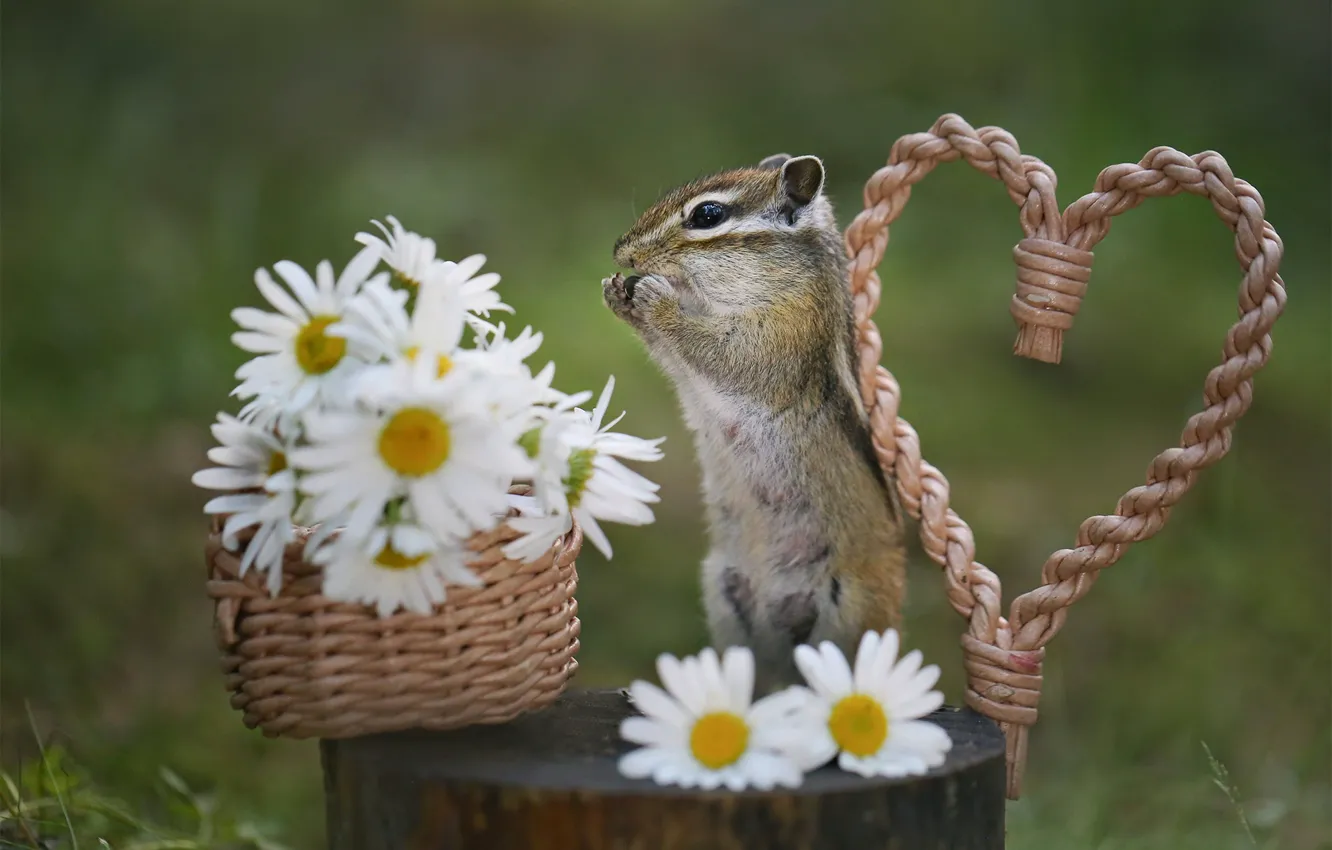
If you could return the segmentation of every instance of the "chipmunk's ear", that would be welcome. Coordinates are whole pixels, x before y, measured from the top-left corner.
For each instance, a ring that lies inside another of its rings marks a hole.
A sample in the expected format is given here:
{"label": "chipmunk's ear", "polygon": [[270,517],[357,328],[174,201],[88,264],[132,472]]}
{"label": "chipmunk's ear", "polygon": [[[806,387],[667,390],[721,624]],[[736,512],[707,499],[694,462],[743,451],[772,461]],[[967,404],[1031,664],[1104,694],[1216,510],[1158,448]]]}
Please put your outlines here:
{"label": "chipmunk's ear", "polygon": [[822,190],[825,177],[824,167],[820,159],[811,155],[807,155],[788,159],[781,165],[781,178],[786,195],[795,206],[802,207],[810,203]]}
{"label": "chipmunk's ear", "polygon": [[760,161],[757,167],[760,169],[777,169],[791,159],[790,154],[779,153],[767,157]]}

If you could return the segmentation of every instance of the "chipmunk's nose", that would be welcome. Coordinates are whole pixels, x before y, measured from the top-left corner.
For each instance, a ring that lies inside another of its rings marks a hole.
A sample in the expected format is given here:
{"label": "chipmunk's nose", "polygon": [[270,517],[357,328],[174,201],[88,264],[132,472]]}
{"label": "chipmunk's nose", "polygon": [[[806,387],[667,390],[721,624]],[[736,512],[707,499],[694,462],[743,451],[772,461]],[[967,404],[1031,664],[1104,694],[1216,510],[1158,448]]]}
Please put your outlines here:
{"label": "chipmunk's nose", "polygon": [[623,268],[635,268],[634,256],[628,245],[626,237],[622,237],[617,242],[614,248],[613,255],[614,260],[617,265]]}

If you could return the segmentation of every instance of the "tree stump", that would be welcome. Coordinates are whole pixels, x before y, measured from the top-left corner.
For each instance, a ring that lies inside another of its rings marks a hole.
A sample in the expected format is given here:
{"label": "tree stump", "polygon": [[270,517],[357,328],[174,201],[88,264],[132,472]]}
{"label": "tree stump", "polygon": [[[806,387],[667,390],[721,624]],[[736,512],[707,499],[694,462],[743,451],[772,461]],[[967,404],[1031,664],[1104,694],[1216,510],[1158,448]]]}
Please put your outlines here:
{"label": "tree stump", "polygon": [[633,747],[618,737],[619,721],[633,713],[624,690],[568,692],[547,708],[502,725],[474,726],[447,733],[413,731],[322,742],[329,846],[333,850],[765,850],[916,850],[993,850],[1004,847],[1005,782],[1004,739],[995,723],[967,709],[944,708],[928,718],[946,729],[955,743],[945,765],[925,776],[902,780],[869,780],[828,766],[807,775],[801,788],[740,792],[684,790],[621,777],[616,770],[616,758]]}

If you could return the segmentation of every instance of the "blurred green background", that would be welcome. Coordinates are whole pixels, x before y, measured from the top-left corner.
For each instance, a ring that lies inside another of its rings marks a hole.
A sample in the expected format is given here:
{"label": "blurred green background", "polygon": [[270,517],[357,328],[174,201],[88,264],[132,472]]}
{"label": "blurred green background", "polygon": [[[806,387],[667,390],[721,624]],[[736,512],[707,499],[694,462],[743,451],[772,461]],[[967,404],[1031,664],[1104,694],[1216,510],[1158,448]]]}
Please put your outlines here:
{"label": "blurred green background", "polygon": [[[243,354],[229,346],[231,307],[259,303],[252,271],[281,259],[342,264],[355,252],[351,234],[388,213],[438,240],[445,257],[484,252],[519,320],[542,330],[562,389],[596,389],[614,372],[627,432],[666,437],[669,460],[644,470],[664,485],[658,523],[643,529],[612,528],[613,563],[587,547],[580,562],[584,687],[648,676],[656,652],[693,652],[706,641],[695,576],[705,546],[693,453],[669,386],[599,300],[613,241],[660,192],[694,176],[782,151],[822,155],[844,226],[861,206],[860,188],[900,135],[926,129],[943,111],[1007,129],[1060,173],[1063,204],[1089,190],[1098,170],[1164,143],[1189,152],[1215,148],[1262,193],[1285,246],[1289,306],[1229,458],[1203,474],[1159,538],[1132,548],[1075,609],[1049,652],[1041,721],[1034,730],[1026,797],[1009,807],[1010,848],[1329,847],[1331,403],[1329,395],[1329,21],[1326,3],[744,3],[715,0],[331,3],[327,2],[44,2],[4,7],[2,605],[4,765],[33,752],[24,702],[49,740],[62,743],[109,792],[151,811],[162,764],[298,848],[322,846],[322,797],[316,744],[262,739],[229,710],[216,665],[202,559],[204,494],[190,485]],[[1057,368],[1011,356],[1012,245],[1022,234],[1004,191],[963,165],[946,165],[916,190],[883,262],[885,362],[904,386],[903,414],[916,426],[1009,596],[1035,586],[1046,553],[1069,544],[1085,515],[1108,512],[1200,404],[1202,377],[1217,361],[1239,278],[1229,234],[1197,197],[1153,202],[1119,219],[1098,252],[1091,290]],[[937,569],[918,556],[912,574],[908,640],[942,666],[949,702],[961,701],[960,621],[945,602]],[[1254,839],[1214,780],[1202,743],[1228,768]]]}

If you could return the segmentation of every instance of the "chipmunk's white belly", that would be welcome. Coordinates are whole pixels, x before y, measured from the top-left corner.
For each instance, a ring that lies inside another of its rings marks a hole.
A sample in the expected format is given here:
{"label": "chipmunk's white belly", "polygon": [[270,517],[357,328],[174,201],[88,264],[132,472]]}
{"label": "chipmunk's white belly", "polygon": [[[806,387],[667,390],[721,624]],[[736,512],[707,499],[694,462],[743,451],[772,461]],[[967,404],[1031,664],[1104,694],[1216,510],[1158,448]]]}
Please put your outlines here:
{"label": "chipmunk's white belly", "polygon": [[695,436],[705,493],[709,496],[741,501],[745,490],[750,490],[756,502],[764,489],[786,485],[792,466],[796,448],[790,435],[783,433],[773,413],[762,405],[740,395],[718,390],[705,380],[698,378],[680,389],[685,422]]}
{"label": "chipmunk's white belly", "polygon": [[826,582],[831,553],[827,529],[809,492],[810,478],[802,466],[807,460],[789,428],[791,423],[767,408],[739,395],[721,392],[700,380],[680,393],[687,423],[694,433],[712,533],[712,560],[741,570],[752,580],[756,594],[774,604],[794,593],[804,593]]}

